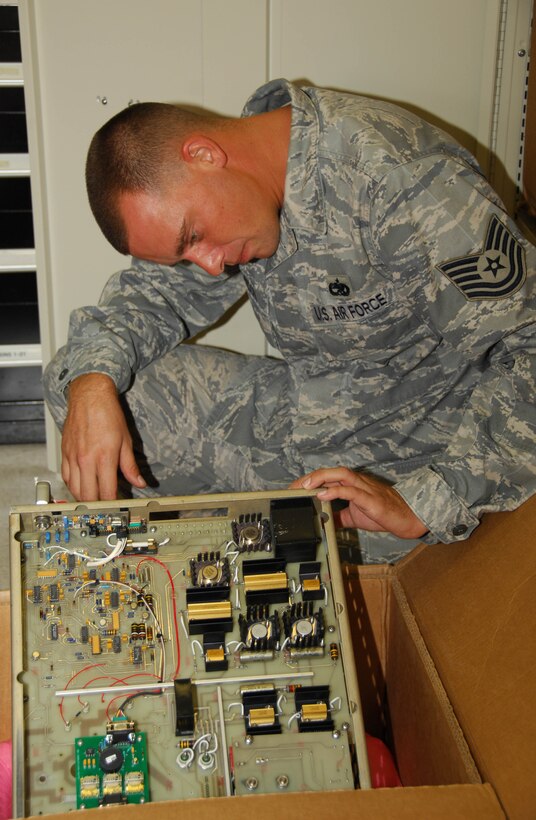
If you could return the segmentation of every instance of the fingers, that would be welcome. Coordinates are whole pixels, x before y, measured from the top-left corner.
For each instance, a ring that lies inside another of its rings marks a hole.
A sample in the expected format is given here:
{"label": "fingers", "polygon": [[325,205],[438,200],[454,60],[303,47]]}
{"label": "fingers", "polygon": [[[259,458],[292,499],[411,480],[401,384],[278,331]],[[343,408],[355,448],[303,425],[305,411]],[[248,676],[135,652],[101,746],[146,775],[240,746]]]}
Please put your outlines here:
{"label": "fingers", "polygon": [[121,448],[119,462],[119,467],[125,479],[131,484],[139,488],[143,488],[147,486],[145,481],[141,475],[139,468],[135,459],[130,440],[124,440]]}
{"label": "fingers", "polygon": [[324,468],[316,470],[296,480],[289,485],[291,489],[315,489],[324,485],[328,485],[337,482],[342,484],[355,485],[358,474],[343,466],[334,468]]}

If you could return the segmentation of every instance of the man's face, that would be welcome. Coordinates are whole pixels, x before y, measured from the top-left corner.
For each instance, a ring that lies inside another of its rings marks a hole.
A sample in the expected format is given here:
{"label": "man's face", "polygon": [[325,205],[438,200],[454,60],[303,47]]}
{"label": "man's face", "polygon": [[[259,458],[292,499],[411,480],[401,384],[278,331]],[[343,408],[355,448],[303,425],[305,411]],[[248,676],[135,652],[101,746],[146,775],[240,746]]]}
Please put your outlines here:
{"label": "man's face", "polygon": [[180,261],[189,261],[195,263],[212,275],[219,275],[226,266],[242,265],[254,259],[270,257],[275,251],[279,240],[279,201],[269,192],[263,191],[258,182],[252,175],[225,167],[201,166],[185,167],[183,176],[175,185],[169,185],[163,193],[128,193],[121,196],[119,206],[126,227],[130,254],[139,258],[165,265],[173,265]]}

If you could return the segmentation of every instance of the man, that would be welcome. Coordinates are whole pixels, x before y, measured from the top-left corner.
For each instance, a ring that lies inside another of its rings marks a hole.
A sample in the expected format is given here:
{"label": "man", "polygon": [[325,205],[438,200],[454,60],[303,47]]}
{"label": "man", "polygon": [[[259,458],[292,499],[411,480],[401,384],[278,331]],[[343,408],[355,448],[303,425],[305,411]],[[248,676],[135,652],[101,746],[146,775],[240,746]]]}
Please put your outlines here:
{"label": "man", "polygon": [[[138,493],[174,494],[326,485],[325,495],[351,501],[342,521],[373,532],[366,547],[369,560],[384,560],[409,550],[413,538],[450,542],[469,536],[485,510],[513,509],[536,490],[534,320],[536,251],[519,234],[471,156],[447,135],[405,111],[383,102],[314,88],[299,89],[280,79],[260,88],[247,103],[241,118],[196,117],[171,106],[140,104],[120,113],[96,133],[89,152],[86,174],[90,204],[104,234],[120,252],[133,254],[132,267],[109,280],[98,306],[73,312],[68,342],[48,368],[45,378],[47,401],[63,433],[63,477],[78,499],[113,498],[117,491],[117,469]],[[282,353],[281,361],[178,344],[216,321],[246,290],[268,341]]]}

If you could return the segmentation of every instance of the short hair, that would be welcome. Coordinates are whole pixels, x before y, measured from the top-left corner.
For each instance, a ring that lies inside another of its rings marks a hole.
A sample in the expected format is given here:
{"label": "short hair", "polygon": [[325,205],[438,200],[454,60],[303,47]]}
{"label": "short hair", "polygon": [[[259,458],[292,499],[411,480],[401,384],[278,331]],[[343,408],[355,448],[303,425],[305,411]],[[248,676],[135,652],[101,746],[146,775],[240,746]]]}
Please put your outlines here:
{"label": "short hair", "polygon": [[129,254],[126,228],[119,212],[118,199],[120,194],[128,192],[153,192],[163,189],[171,173],[175,173],[175,180],[180,174],[181,164],[177,148],[189,133],[206,125],[213,126],[218,116],[210,113],[198,113],[167,103],[144,102],[131,105],[114,116],[95,133],[89,148],[86,163],[86,186],[91,210],[106,239],[121,253]]}

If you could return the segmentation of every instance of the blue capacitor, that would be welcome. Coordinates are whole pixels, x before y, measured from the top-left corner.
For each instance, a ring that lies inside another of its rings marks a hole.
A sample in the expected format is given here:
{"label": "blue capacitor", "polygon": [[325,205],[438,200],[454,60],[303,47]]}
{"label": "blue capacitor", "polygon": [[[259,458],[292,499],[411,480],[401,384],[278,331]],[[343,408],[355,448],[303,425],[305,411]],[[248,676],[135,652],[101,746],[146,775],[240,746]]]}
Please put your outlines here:
{"label": "blue capacitor", "polygon": [[51,534],[50,530],[47,530],[45,533],[45,541],[48,545],[50,543],[51,539]]}
{"label": "blue capacitor", "polygon": [[69,529],[65,529],[64,534],[64,540],[67,544],[70,540],[70,533]]}

